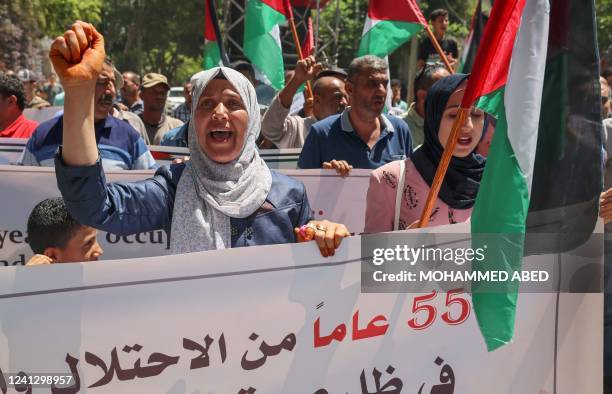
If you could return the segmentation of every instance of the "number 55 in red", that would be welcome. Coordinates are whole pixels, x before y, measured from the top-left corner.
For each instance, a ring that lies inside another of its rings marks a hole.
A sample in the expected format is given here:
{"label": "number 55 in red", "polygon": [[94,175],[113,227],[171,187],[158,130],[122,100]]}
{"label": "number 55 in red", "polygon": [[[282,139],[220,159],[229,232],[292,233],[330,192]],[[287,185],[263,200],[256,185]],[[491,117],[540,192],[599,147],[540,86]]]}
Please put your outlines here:
{"label": "number 55 in red", "polygon": [[[437,294],[435,290],[430,293],[413,298],[412,313],[416,316],[407,321],[408,326],[415,330],[422,330],[427,328],[432,325],[436,318],[437,312],[436,307],[427,303],[428,302],[434,300]],[[471,312],[471,303],[467,300],[459,295],[463,293],[463,289],[454,289],[446,292],[446,297],[445,304],[447,311],[441,314],[441,319],[449,325],[458,325],[466,321]],[[453,308],[453,311],[459,310],[457,318],[451,317],[451,308],[453,304],[457,304],[460,308]],[[417,316],[418,312],[421,315]]]}
{"label": "number 55 in red", "polygon": [[[418,323],[416,316],[410,319],[407,323],[410,328],[417,330],[421,330],[426,328],[430,326],[434,321],[436,317],[436,308],[432,305],[426,304],[424,303],[433,300],[436,296],[436,292],[434,289],[431,293],[416,297],[413,300],[412,311],[415,315],[419,312],[423,311],[422,316],[426,316],[426,317],[423,323]],[[425,304],[420,305],[421,301]]]}
{"label": "number 55 in red", "polygon": [[[463,289],[454,289],[447,292],[446,297],[446,305],[449,310],[441,315],[443,321],[450,325],[457,325],[463,323],[470,316],[471,306],[468,300],[459,296],[454,299],[453,296],[463,294]],[[456,319],[452,319],[450,313],[450,308],[451,304],[459,304],[460,308],[460,312],[458,317]]]}

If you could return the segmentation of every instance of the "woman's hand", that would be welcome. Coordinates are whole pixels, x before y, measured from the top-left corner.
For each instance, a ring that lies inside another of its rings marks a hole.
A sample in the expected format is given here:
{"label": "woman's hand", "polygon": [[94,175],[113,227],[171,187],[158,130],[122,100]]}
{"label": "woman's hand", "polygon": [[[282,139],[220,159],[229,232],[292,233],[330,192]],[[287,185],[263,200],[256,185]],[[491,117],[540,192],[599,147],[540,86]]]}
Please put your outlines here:
{"label": "woman's hand", "polygon": [[102,69],[105,57],[104,40],[103,36],[90,24],[81,21],[77,21],[65,32],[63,36],[58,36],[53,42],[50,49],[49,57],[64,89],[70,89],[70,87],[93,84],[97,79]]}
{"label": "woman's hand", "polygon": [[600,194],[600,209],[599,216],[604,219],[605,224],[612,222],[612,188],[611,188],[604,192]]}
{"label": "woman's hand", "polygon": [[350,236],[350,233],[344,224],[337,223],[325,220],[321,221],[311,221],[301,229],[295,228],[294,231],[298,242],[306,242],[315,239],[323,257],[333,256],[335,254],[335,250],[340,246],[343,238]]}
{"label": "woman's hand", "polygon": [[325,169],[335,169],[337,173],[341,175],[342,176],[348,176],[351,169],[352,171],[353,167],[353,166],[348,163],[347,161],[343,160],[333,160],[330,162],[324,162],[322,168]]}
{"label": "woman's hand", "polygon": [[39,254],[35,254],[32,258],[31,257],[25,265],[28,266],[46,265],[54,263],[53,262],[53,260],[49,257],[45,255]]}

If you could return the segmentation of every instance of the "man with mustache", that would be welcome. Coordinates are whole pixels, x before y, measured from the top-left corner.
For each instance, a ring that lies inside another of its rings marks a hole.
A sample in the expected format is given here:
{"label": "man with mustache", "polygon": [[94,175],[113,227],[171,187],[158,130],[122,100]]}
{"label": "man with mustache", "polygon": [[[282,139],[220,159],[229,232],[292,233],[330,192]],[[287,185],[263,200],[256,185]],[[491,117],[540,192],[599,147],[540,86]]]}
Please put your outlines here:
{"label": "man with mustache", "polygon": [[[129,170],[157,168],[155,161],[143,139],[137,131],[126,121],[111,116],[113,109],[113,100],[116,95],[116,85],[122,82],[120,74],[115,70],[111,61],[107,58],[104,63],[104,68],[96,81],[94,111],[96,139],[102,164],[105,169],[122,169]],[[54,159],[55,153],[62,144],[63,128],[63,115],[51,119],[39,125],[27,143],[19,164],[35,166],[54,166]],[[72,99],[68,94],[65,98],[66,104]]]}
{"label": "man with mustache", "polygon": [[302,169],[333,168],[342,175],[347,175],[352,168],[375,169],[389,162],[402,159],[411,155],[412,151],[411,135],[407,124],[399,118],[381,113],[384,109],[388,83],[387,64],[384,60],[372,55],[366,55],[353,60],[349,66],[345,89],[349,96],[350,105],[340,114],[331,116],[314,124],[304,143],[298,162],[298,167]]}

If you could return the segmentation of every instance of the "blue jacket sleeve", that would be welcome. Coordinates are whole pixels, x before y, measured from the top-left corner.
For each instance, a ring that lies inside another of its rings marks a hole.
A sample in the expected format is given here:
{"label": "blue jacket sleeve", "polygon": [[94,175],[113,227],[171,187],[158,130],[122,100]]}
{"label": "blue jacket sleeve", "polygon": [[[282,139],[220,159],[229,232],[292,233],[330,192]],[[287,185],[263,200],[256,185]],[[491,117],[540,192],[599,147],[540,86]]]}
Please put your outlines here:
{"label": "blue jacket sleeve", "polygon": [[299,221],[296,226],[298,228],[314,219],[309,203],[307,194],[304,186],[302,183],[303,193],[303,198],[301,204],[301,209],[299,217]]}
{"label": "blue jacket sleeve", "polygon": [[142,181],[126,183],[107,183],[100,159],[93,166],[77,167],[71,167],[64,164],[61,156],[61,152],[56,155],[55,162],[56,176],[59,189],[70,213],[79,223],[119,235],[125,235],[163,229],[169,232],[177,183],[182,171],[174,171],[166,166],[159,168],[153,177]]}

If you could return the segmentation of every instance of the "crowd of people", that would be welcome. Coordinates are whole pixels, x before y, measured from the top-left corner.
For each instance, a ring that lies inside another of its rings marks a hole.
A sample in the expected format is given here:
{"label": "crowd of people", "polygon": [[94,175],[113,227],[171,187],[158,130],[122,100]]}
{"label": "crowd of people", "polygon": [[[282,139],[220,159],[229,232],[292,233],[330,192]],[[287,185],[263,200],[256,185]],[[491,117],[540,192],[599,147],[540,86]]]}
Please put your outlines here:
{"label": "crowd of people", "polygon": [[[43,200],[34,210],[27,224],[34,256],[29,264],[96,260],[103,252],[95,239],[96,229],[123,235],[161,229],[168,231],[173,253],[316,240],[323,256],[331,256],[350,230],[340,223],[313,220],[304,186],[298,181],[269,169],[259,155],[259,149],[268,147],[301,149],[297,166],[301,169],[333,169],[345,176],[354,168],[372,169],[365,213],[365,233],[382,232],[416,227],[470,76],[448,70],[427,38],[420,44],[412,103],[402,96],[402,81],[390,79],[387,61],[371,55],[356,58],[345,68],[325,68],[312,56],[299,61],[286,75],[286,87],[271,97],[255,77],[254,67],[244,60],[197,73],[183,83],[184,102],[168,113],[166,104],[170,86],[166,76],[156,73],[119,72],[105,53],[103,37],[90,24],[78,22],[53,42],[49,56],[60,83],[53,76],[41,87],[37,75],[26,69],[13,73],[0,73],[0,137],[29,138],[19,164],[35,166],[54,166],[60,191],[66,199]],[[473,109],[462,126],[449,167],[428,223],[433,226],[468,221],[477,195],[495,125],[495,119],[478,109]],[[435,34],[453,67],[459,58],[457,42],[446,34],[449,13],[437,9],[429,15]],[[189,160],[159,168],[149,150],[149,144],[189,148]],[[154,177],[137,183],[104,184],[104,170],[156,169]],[[24,109],[48,107],[50,102],[63,108],[50,119],[40,124],[23,117]],[[603,127],[612,129],[609,84],[612,71],[601,76]],[[612,193],[602,194],[602,215],[612,218]],[[47,232],[57,234],[45,241],[34,235]],[[311,87],[312,97],[299,90],[308,82]],[[391,97],[392,108],[386,108],[388,93]],[[302,106],[291,111],[301,99]]]}

